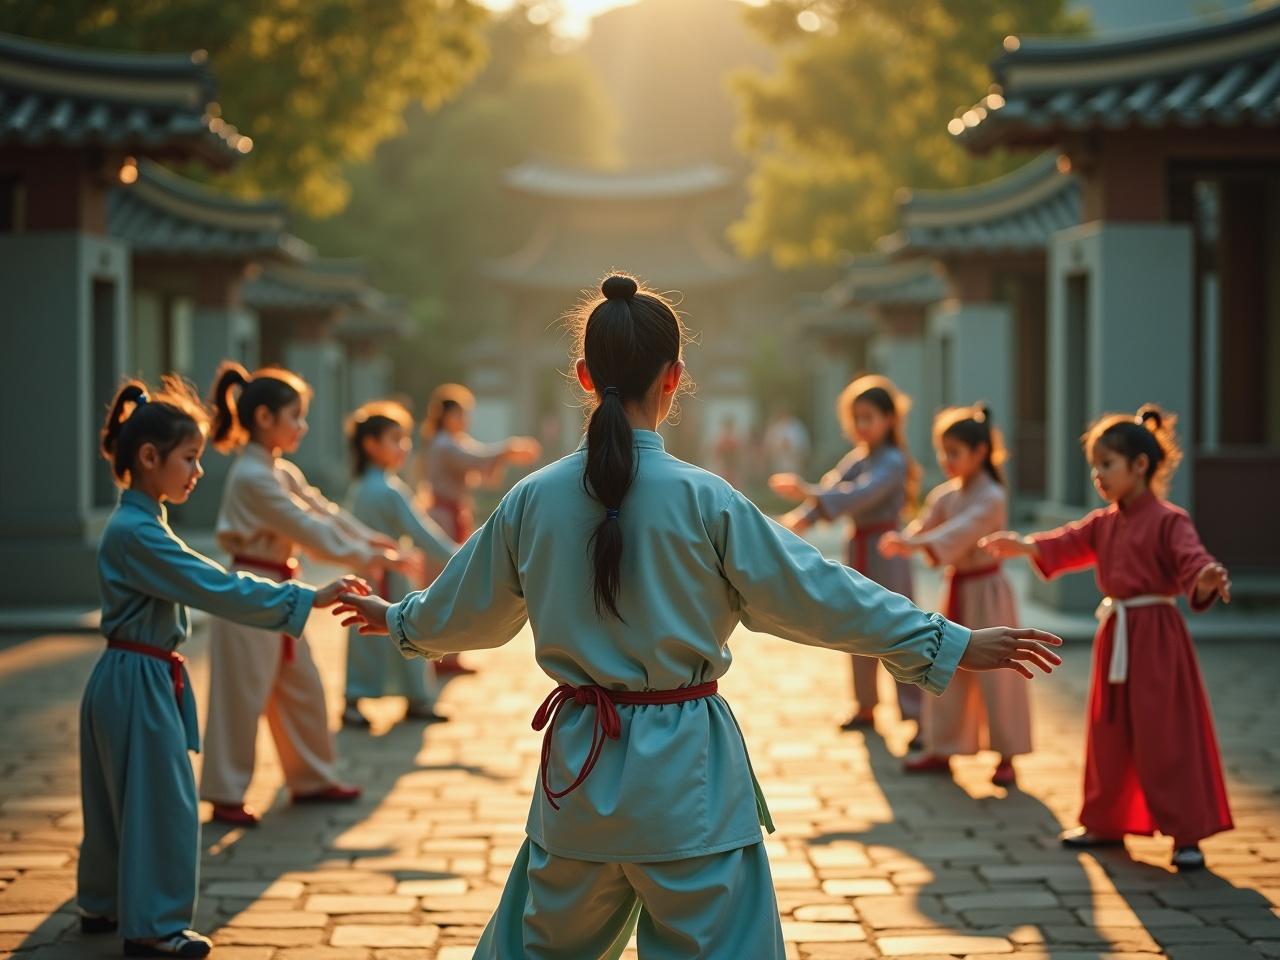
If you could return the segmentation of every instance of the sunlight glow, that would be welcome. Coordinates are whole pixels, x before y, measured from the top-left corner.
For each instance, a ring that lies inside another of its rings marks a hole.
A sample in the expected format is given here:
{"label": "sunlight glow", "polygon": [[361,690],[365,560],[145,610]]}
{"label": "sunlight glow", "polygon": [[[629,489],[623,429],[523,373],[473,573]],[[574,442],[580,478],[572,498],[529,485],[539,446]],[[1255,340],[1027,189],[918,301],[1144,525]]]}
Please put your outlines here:
{"label": "sunlight glow", "polygon": [[[530,6],[529,19],[536,24],[551,23],[555,33],[563,38],[575,40],[582,40],[590,33],[590,22],[592,18],[614,8],[633,5],[639,0],[546,0]],[[510,10],[515,4],[515,0],[480,0],[483,5],[495,11],[504,12]],[[765,0],[739,0],[749,5],[761,5]]]}

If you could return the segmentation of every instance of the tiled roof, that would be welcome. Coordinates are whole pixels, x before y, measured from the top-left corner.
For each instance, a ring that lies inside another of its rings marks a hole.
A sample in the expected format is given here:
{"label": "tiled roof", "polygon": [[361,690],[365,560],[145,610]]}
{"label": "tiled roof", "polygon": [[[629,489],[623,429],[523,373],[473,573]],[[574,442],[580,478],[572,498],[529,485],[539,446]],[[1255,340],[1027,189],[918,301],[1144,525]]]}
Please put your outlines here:
{"label": "tiled roof", "polygon": [[1059,172],[1057,153],[1048,152],[1004,177],[971,187],[950,190],[908,191],[899,201],[899,230],[879,241],[881,251],[894,255],[942,255],[971,252],[992,253],[1043,250],[1054,233],[1080,222],[1081,190],[1076,176]]}
{"label": "tiled roof", "polygon": [[947,284],[932,262],[926,259],[904,260],[892,260],[882,252],[856,255],[849,262],[844,277],[830,288],[829,293],[832,302],[842,307],[881,305],[886,306],[925,306],[945,298],[949,292]]}
{"label": "tiled roof", "polygon": [[252,148],[252,141],[220,118],[215,98],[215,82],[203,51],[180,55],[118,53],[63,46],[0,33],[0,144],[83,146],[106,146],[146,156],[195,156],[221,167]]}
{"label": "tiled roof", "polygon": [[221,258],[303,260],[313,255],[308,245],[287,232],[288,214],[284,204],[276,201],[245,201],[222,194],[173,173],[152,162],[139,161],[137,182],[112,189],[108,201],[108,232],[128,242],[135,251]]}
{"label": "tiled roof", "polygon": [[977,151],[998,145],[1049,144],[1066,132],[1103,129],[1253,125],[1274,128],[1280,120],[1280,4],[1254,13],[1168,29],[1093,39],[1053,39],[1005,38],[1005,53],[992,63],[995,84],[990,94],[950,122],[948,129],[967,146]]}
{"label": "tiled roof", "polygon": [[366,267],[362,260],[350,258],[316,258],[300,264],[269,264],[243,286],[243,298],[246,305],[263,312],[288,314],[303,313],[334,313],[338,316],[337,335],[352,339],[407,336],[411,325],[406,305],[401,299],[390,296],[368,284]]}

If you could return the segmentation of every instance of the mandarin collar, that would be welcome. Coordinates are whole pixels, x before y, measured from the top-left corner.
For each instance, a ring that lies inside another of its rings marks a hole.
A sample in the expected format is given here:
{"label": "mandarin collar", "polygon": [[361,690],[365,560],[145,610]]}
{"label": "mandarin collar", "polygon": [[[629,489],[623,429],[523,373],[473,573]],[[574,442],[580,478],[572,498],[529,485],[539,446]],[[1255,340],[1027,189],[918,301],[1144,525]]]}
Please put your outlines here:
{"label": "mandarin collar", "polygon": [[122,491],[120,497],[120,504],[133,506],[142,510],[151,516],[163,520],[166,516],[166,510],[163,504],[150,496],[140,491],[130,488]]}
{"label": "mandarin collar", "polygon": [[274,464],[276,459],[273,455],[271,451],[261,444],[251,441],[245,444],[242,449],[242,454],[268,464]]}
{"label": "mandarin collar", "polygon": [[1133,500],[1127,507],[1123,507],[1117,504],[1118,509],[1121,514],[1127,517],[1131,517],[1155,504],[1157,500],[1155,493],[1149,488],[1138,497]]}

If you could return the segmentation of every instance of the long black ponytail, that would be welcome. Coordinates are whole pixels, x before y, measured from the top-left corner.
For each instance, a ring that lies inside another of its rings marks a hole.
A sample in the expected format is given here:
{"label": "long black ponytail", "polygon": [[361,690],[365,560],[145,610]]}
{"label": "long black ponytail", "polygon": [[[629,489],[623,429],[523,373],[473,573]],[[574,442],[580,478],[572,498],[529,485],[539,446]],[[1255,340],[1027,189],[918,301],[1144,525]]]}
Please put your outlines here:
{"label": "long black ponytail", "polygon": [[613,274],[600,285],[603,298],[587,304],[579,314],[578,333],[580,351],[595,386],[595,406],[588,423],[583,487],[605,510],[588,543],[593,567],[593,595],[597,614],[623,620],[618,608],[622,552],[621,506],[633,482],[636,466],[633,432],[625,410],[625,404],[645,399],[662,371],[680,359],[684,340],[683,326],[673,307],[660,295],[647,289],[641,290],[633,277]]}

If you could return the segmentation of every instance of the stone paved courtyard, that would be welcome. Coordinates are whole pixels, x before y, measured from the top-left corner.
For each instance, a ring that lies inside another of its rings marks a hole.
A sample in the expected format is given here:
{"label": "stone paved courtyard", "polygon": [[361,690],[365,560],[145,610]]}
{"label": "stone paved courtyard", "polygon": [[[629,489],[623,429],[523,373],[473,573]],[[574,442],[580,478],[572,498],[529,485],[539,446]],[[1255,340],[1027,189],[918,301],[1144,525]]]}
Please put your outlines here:
{"label": "stone paved courtyard", "polygon": [[[1078,795],[1088,649],[1075,644],[1056,678],[1036,682],[1038,753],[1019,762],[1022,789],[1007,792],[988,783],[992,756],[957,763],[955,779],[904,777],[898,766],[910,729],[885,710],[879,735],[839,734],[834,727],[847,707],[849,670],[843,657],[743,632],[736,639],[737,664],[721,686],[740,719],[779,828],[768,843],[791,958],[937,957],[1200,958],[1215,960],[1280,956],[1280,713],[1274,643],[1218,643],[1201,650],[1228,769],[1238,829],[1206,845],[1212,871],[1185,879],[1167,870],[1168,841],[1130,841],[1129,850],[1077,857],[1053,843],[1059,826],[1072,824]],[[469,957],[521,839],[540,746],[528,720],[550,684],[534,666],[527,634],[502,650],[469,656],[481,673],[449,683],[441,707],[456,719],[437,727],[398,723],[398,702],[376,703],[373,734],[342,731],[339,740],[346,776],[366,786],[363,802],[345,809],[290,809],[266,737],[251,801],[270,812],[256,831],[206,826],[198,928],[213,935],[220,960],[462,960]],[[119,941],[80,936],[72,902],[79,835],[75,705],[102,642],[91,635],[6,639],[0,651],[0,959],[119,956]],[[321,614],[312,633],[336,718],[345,637]],[[189,650],[197,692],[207,684],[205,642],[199,634]]]}

